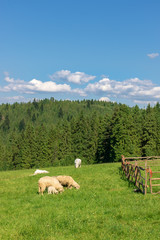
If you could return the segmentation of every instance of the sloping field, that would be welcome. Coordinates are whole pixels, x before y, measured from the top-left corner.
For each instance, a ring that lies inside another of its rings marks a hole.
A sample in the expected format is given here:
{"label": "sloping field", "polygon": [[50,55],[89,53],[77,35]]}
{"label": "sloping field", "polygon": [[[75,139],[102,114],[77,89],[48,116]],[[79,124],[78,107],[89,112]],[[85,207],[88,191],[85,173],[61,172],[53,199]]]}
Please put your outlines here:
{"label": "sloping field", "polygon": [[[122,178],[120,171],[120,163],[115,163],[111,164],[104,164],[83,166],[79,169],[75,169],[74,166],[49,168],[45,169],[49,171],[49,174],[43,174],[35,176],[29,176],[36,170],[27,170],[0,172],[0,239],[17,240],[94,240],[125,239],[129,240],[134,239],[159,239],[160,231],[160,195],[155,195],[147,194],[145,197],[143,194],[134,192],[134,186],[129,186],[128,182]],[[46,191],[42,197],[38,193],[38,179],[46,175],[50,176],[61,175],[71,175],[81,186],[79,190],[73,189],[65,189],[64,193],[56,195],[48,195]]]}

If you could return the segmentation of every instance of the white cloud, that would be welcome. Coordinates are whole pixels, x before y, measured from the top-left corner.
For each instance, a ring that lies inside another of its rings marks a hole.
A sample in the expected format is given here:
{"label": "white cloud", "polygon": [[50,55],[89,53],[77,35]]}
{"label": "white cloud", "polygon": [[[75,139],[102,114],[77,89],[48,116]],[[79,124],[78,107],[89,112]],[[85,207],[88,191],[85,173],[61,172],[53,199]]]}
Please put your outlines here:
{"label": "white cloud", "polygon": [[87,96],[86,92],[82,89],[76,88],[77,89],[72,89],[72,93],[75,93],[79,95],[85,97],[83,96]]}
{"label": "white cloud", "polygon": [[158,57],[159,55],[159,53],[150,53],[152,54],[147,54],[148,57],[152,59]]}
{"label": "white cloud", "polygon": [[111,100],[107,97],[101,97],[99,100],[99,101],[110,102]]}
{"label": "white cloud", "polygon": [[113,81],[108,78],[104,78],[98,82],[92,84],[88,84],[88,85],[85,90],[88,92],[89,92],[106,91],[104,92],[108,91],[106,92],[111,91],[112,91],[112,86],[111,86],[113,82]]}
{"label": "white cloud", "polygon": [[24,83],[24,81],[23,80],[19,80],[18,78],[18,80],[14,80],[14,78],[10,78],[9,75],[9,73],[7,72],[3,73],[5,74],[5,81],[11,83]]}
{"label": "white cloud", "polygon": [[141,90],[140,89],[139,93],[144,96],[147,97],[154,97],[156,99],[160,98],[160,87],[152,87],[154,88]]}
{"label": "white cloud", "polygon": [[50,76],[51,80],[56,81],[62,80],[65,81],[63,80],[70,82],[78,84],[85,83],[86,83],[96,78],[95,77],[95,76],[90,75],[86,74],[83,72],[79,72],[71,73],[71,71],[67,70],[60,70],[62,71],[58,71],[54,73],[54,74]]}
{"label": "white cloud", "polygon": [[[37,97],[37,95],[43,93],[47,93],[48,95],[52,93],[56,93],[62,96],[62,99],[68,99],[68,97],[72,99],[78,99],[81,97],[97,99],[98,97],[99,101],[111,101],[126,102],[126,101],[135,103],[144,104],[149,102],[153,103],[159,101],[160,97],[160,86],[155,85],[149,80],[141,80],[138,78],[132,78],[122,81],[111,80],[107,77],[105,77],[96,82],[92,83],[88,83],[88,85],[84,88],[73,88],[68,84],[59,84],[54,81],[49,81],[43,82],[37,79],[33,79],[27,82],[27,81],[11,78],[8,73],[5,76],[6,85],[4,87],[0,87],[0,92],[3,92],[3,94],[7,94],[7,91],[13,95],[14,91],[20,94],[35,94],[34,97]],[[63,70],[58,73],[64,76],[68,76],[68,72]],[[19,101],[16,97],[14,101]],[[11,101],[14,99],[13,97]],[[23,101],[23,99],[20,100]]]}
{"label": "white cloud", "polygon": [[5,79],[7,82],[12,83],[14,82],[14,79],[9,77],[10,76],[6,76]]}
{"label": "white cloud", "polygon": [[56,84],[56,83],[51,81],[45,82],[43,82],[39,80],[34,79],[29,82],[27,87],[29,87],[27,88],[33,91],[48,92],[69,92],[71,91],[71,87],[69,85],[65,84]]}
{"label": "white cloud", "polygon": [[70,85],[64,84],[56,84],[55,82],[51,81],[43,82],[39,80],[34,79],[30,80],[32,81],[26,82],[22,80],[14,80],[14,78],[10,78],[9,76],[6,76],[5,79],[7,83],[10,83],[2,88],[0,88],[0,91],[5,92],[16,91],[22,93],[32,94],[36,92],[70,92],[71,90],[71,89]]}
{"label": "white cloud", "polygon": [[149,101],[145,100],[147,101],[143,100],[134,100],[133,102],[136,104],[138,104],[146,106],[149,104],[152,105],[154,105],[158,102],[156,101],[150,101],[152,100]]}
{"label": "white cloud", "polygon": [[85,88],[85,91],[89,94],[94,93],[94,95],[102,95],[107,94],[110,98],[121,99],[126,99],[134,101],[136,100],[138,101],[142,101],[146,100],[146,98],[149,100],[156,101],[157,99],[157,102],[159,97],[160,99],[160,87],[155,86],[150,80],[141,80],[137,78],[132,78],[121,82],[119,81],[111,80],[108,78],[104,78],[99,81],[95,83],[91,84],[87,84],[89,85]]}

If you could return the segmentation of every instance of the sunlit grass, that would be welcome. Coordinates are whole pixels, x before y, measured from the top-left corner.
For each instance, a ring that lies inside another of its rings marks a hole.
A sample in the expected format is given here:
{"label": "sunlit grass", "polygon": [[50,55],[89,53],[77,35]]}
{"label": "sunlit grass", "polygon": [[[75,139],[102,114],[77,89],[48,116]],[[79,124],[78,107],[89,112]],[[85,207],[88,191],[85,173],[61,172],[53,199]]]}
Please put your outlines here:
{"label": "sunlit grass", "polygon": [[64,167],[46,168],[49,172],[48,176],[63,175],[71,175],[81,186],[79,190],[73,189],[65,189],[64,193],[56,195],[48,195],[46,191],[42,197],[38,193],[38,179],[45,175],[30,176],[35,170],[27,170],[0,172],[0,239],[29,240],[82,240],[133,239],[158,239],[160,231],[160,200],[159,195],[155,196],[148,194],[145,197],[143,194],[134,192],[134,186],[129,186],[128,182],[123,178],[119,170],[121,164],[117,163],[106,164],[83,166],[79,169],[75,169],[74,166]]}

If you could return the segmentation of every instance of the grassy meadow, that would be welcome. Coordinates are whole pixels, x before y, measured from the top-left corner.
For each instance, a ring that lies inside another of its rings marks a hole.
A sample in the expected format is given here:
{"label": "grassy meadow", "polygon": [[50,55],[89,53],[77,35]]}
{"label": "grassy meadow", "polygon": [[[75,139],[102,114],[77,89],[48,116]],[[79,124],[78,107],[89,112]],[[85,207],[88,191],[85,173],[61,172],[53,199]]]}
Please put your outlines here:
{"label": "grassy meadow", "polygon": [[[160,239],[160,195],[155,195],[147,194],[145,197],[143,194],[134,192],[134,186],[129,184],[121,175],[120,167],[120,163],[108,163],[110,164],[87,165],[75,170],[74,166],[45,168],[50,174],[40,174],[36,176],[29,176],[35,172],[35,169],[0,172],[0,239],[3,240],[86,240],[96,240],[123,239],[129,240],[136,239]],[[61,175],[71,175],[81,186],[79,190],[73,189],[66,189],[62,194],[54,195],[48,195],[46,191],[43,196],[38,194],[38,179],[46,175],[50,176]]]}

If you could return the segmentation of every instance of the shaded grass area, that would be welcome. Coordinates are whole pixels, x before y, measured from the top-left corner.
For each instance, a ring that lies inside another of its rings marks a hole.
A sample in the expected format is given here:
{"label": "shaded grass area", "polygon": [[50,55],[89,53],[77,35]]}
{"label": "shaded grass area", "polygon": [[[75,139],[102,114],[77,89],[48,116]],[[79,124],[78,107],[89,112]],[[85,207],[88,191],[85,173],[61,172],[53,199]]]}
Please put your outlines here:
{"label": "shaded grass area", "polygon": [[45,175],[30,176],[35,170],[22,170],[16,171],[0,172],[0,200],[1,204],[0,211],[0,239],[29,240],[82,240],[80,239],[88,240],[127,239],[158,239],[160,231],[160,195],[154,196],[148,193],[145,197],[143,194],[134,192],[134,186],[129,184],[122,175],[120,170],[120,163],[110,163],[112,164],[86,165],[79,169],[75,169],[74,166],[47,168],[49,172],[48,176],[63,175],[71,175],[81,186],[79,190],[73,189],[65,189],[64,193],[56,195],[48,195],[46,191],[42,197],[38,193],[38,179]]}
{"label": "shaded grass area", "polygon": [[[149,170],[150,168],[151,172],[151,179],[156,178],[160,178],[160,159],[155,159],[153,160],[148,160],[147,163],[147,169]],[[142,184],[142,180],[144,185],[145,184],[145,180],[146,176],[145,171],[145,160],[140,160],[142,161],[136,161],[138,166],[141,167],[140,171],[141,175],[141,181],[139,178],[138,181],[140,181]],[[157,180],[152,181],[152,191],[154,193],[158,193],[160,190],[160,186],[154,186],[153,184],[160,184],[160,180],[157,179]],[[147,184],[148,188],[147,189],[147,193],[149,193],[151,192],[150,183],[150,176],[149,172],[148,170],[147,176]],[[132,164],[135,165],[135,161],[129,161],[131,165]],[[140,184],[140,188],[142,191],[143,193],[143,189],[141,185]],[[132,178],[130,175],[130,180],[131,182]],[[135,178],[133,178],[133,182],[135,182]],[[133,167],[134,171],[135,171],[135,166],[134,169]],[[132,171],[131,174],[133,174]],[[131,169],[131,166],[130,167]]]}

